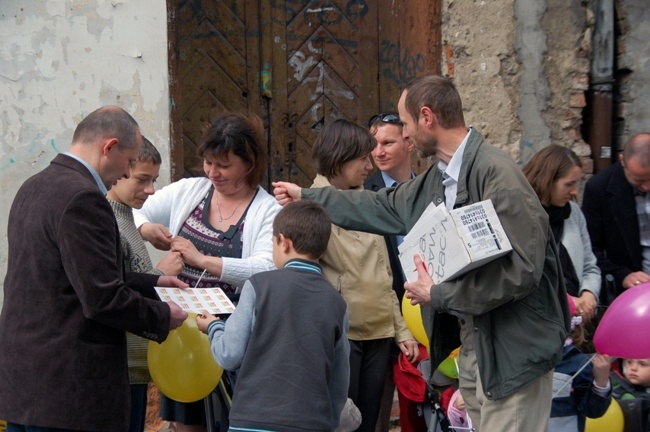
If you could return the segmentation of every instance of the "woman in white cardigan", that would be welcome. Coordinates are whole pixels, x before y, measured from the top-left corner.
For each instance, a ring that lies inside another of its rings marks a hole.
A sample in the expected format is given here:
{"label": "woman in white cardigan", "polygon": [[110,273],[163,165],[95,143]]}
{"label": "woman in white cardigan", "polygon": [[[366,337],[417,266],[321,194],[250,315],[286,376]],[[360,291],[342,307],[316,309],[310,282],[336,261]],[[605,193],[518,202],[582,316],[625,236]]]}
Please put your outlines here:
{"label": "woman in white cardigan", "polygon": [[[207,272],[220,276],[220,280],[235,286],[240,287],[252,275],[259,272],[273,269],[272,252],[272,223],[280,208],[276,200],[259,186],[255,190],[257,194],[250,204],[246,217],[246,228],[243,232],[242,241],[242,258],[216,257],[205,257],[207,264],[204,268],[211,267],[209,261],[214,260],[214,268],[221,266],[221,271],[216,270]],[[148,228],[163,235],[169,241],[169,236],[164,232],[168,232],[172,237],[177,235],[190,214],[205,197],[213,186],[209,178],[190,178],[180,180],[169,185],[158,191],[149,198],[141,210],[134,211],[136,224],[139,228],[142,236],[156,246],[156,237],[147,235]],[[245,210],[246,206],[242,204],[238,210]],[[236,218],[228,218],[228,222]]]}
{"label": "woman in white cardigan", "polygon": [[[276,200],[259,186],[266,169],[266,153],[263,143],[263,126],[260,118],[238,114],[226,114],[217,118],[201,141],[198,151],[203,160],[203,168],[207,177],[182,179],[158,191],[147,200],[142,208],[134,212],[136,224],[142,237],[159,249],[180,252],[185,264],[178,277],[193,287],[209,288],[220,287],[231,299],[247,279],[259,272],[274,269],[272,227],[274,218],[281,208]],[[174,430],[188,432],[205,431],[203,401],[184,405],[164,397],[160,406],[163,419],[176,422]]]}
{"label": "woman in white cardigan", "polygon": [[601,287],[601,272],[596,263],[596,258],[592,251],[590,238],[586,226],[586,222],[581,210],[575,201],[582,172],[582,163],[575,153],[568,148],[557,145],[551,145],[537,152],[523,169],[524,174],[539,197],[542,204],[549,216],[549,221],[558,246],[567,292],[573,299],[577,311],[586,323],[594,317]]}

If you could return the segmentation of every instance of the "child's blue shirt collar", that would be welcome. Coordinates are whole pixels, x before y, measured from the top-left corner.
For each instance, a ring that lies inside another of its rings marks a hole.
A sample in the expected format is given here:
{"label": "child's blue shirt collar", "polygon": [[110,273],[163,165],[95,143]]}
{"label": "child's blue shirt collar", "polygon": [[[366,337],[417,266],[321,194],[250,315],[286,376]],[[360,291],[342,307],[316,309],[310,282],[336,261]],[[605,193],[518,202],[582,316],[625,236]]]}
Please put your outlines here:
{"label": "child's blue shirt collar", "polygon": [[284,268],[292,268],[301,270],[310,271],[316,273],[322,274],[322,267],[317,262],[301,259],[296,259],[292,259],[287,262],[284,266]]}

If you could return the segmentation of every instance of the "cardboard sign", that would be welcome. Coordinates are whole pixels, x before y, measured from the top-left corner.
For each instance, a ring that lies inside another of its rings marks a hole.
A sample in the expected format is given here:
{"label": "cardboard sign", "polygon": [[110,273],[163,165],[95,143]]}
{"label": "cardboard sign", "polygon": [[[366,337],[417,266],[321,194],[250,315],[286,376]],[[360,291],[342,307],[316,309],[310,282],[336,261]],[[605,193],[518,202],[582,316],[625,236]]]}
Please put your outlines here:
{"label": "cardboard sign", "polygon": [[494,209],[491,200],[486,200],[448,212],[444,204],[436,206],[432,203],[428,206],[399,247],[401,265],[408,281],[417,280],[417,270],[413,261],[413,255],[421,254],[429,274],[436,283],[444,282],[506,254],[513,249]]}

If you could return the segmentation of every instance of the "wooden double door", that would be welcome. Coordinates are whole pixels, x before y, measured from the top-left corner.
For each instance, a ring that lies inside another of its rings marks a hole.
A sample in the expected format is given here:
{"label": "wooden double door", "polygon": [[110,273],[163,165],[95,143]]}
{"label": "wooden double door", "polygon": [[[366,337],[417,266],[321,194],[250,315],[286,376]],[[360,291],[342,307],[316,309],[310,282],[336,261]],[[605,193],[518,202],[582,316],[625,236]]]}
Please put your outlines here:
{"label": "wooden double door", "polygon": [[440,0],[417,1],[401,0],[229,0],[168,0],[172,169],[173,178],[202,175],[201,162],[196,155],[196,148],[204,131],[215,116],[222,110],[249,111],[261,116],[266,126],[269,157],[268,181],[281,179],[308,186],[315,175],[310,156],[311,146],[324,123],[333,118],[346,118],[363,126],[374,113],[395,111],[401,87],[415,76],[438,71],[440,55]]}

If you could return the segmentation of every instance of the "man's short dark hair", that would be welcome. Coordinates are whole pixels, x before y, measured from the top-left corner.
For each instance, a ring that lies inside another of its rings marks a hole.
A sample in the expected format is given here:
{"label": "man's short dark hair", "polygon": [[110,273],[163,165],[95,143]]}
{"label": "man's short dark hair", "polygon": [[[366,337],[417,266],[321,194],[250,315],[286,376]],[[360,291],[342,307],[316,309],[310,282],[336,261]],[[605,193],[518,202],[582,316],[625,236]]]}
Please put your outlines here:
{"label": "man's short dark hair", "polygon": [[368,130],[346,119],[338,119],[327,122],[321,130],[312,148],[312,157],[317,172],[329,179],[339,174],[344,163],[357,158],[369,155],[376,145],[376,140]]}
{"label": "man's short dark hair", "polygon": [[461,98],[453,82],[448,78],[438,75],[431,74],[419,77],[412,80],[405,88],[406,93],[405,102],[405,107],[414,120],[418,120],[420,116],[420,109],[425,106],[429,107],[436,117],[441,127],[447,129],[464,126],[464,117]]}
{"label": "man's short dark hair", "polygon": [[118,148],[122,149],[133,148],[137,145],[137,138],[139,130],[139,126],[133,117],[120,107],[114,106],[105,106],[94,111],[84,118],[76,127],[73,137],[73,143],[80,143],[91,144],[99,140],[107,138],[114,138],[118,139]]}
{"label": "man's short dark hair", "polygon": [[315,260],[319,258],[326,251],[329,241],[331,233],[331,219],[324,207],[312,201],[302,200],[285,205],[275,218],[273,225],[273,236],[277,239],[281,233],[287,239],[291,240],[295,251],[301,254],[306,255]]}
{"label": "man's short dark hair", "polygon": [[159,152],[149,139],[143,136],[143,143],[137,158],[137,163],[150,163],[154,165],[162,165],[162,160],[161,156]]}

